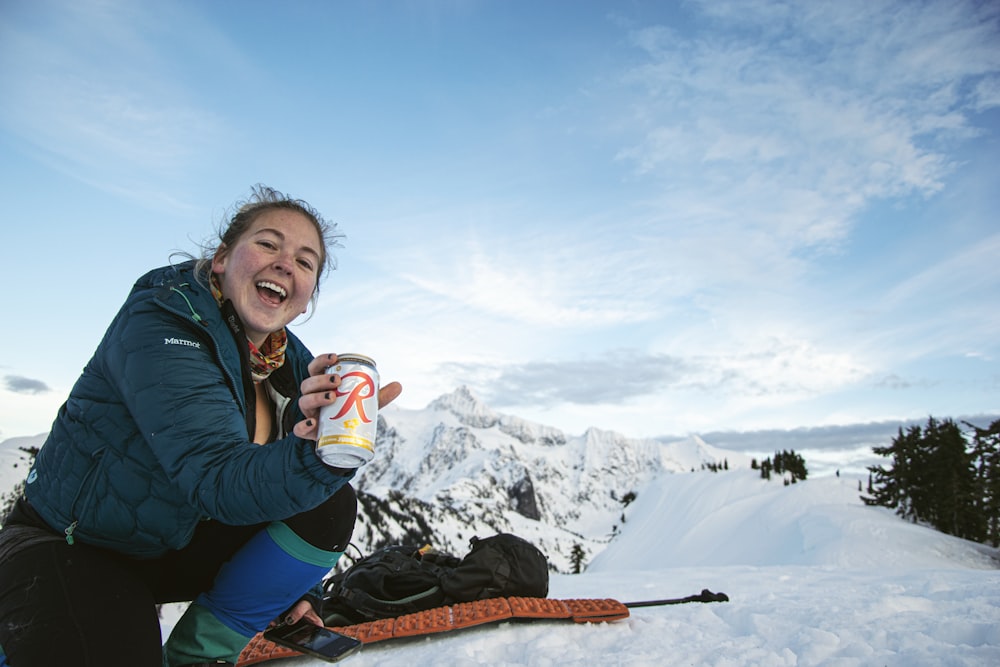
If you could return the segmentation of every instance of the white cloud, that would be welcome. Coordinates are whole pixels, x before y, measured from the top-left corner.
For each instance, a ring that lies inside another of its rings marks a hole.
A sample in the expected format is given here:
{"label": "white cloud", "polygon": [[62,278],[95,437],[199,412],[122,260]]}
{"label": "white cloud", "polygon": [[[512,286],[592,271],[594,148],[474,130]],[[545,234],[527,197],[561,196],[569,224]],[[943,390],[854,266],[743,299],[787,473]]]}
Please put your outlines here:
{"label": "white cloud", "polygon": [[[924,356],[972,355],[984,358],[981,346],[994,339],[1000,327],[1000,272],[997,268],[997,259],[1000,255],[1000,234],[994,234],[947,255],[908,276],[886,290],[877,303],[884,312],[886,321],[895,324],[884,329],[876,342],[872,340],[872,347],[886,350],[888,356],[902,360],[910,360]],[[990,295],[984,300],[968,300],[968,294]]]}
{"label": "white cloud", "polygon": [[734,401],[761,404],[785,404],[837,389],[865,378],[869,371],[847,354],[819,350],[806,341],[776,338],[758,344],[750,341],[744,347],[721,352],[686,355],[645,353],[632,349],[613,349],[600,356],[562,361],[534,361],[527,363],[452,363],[442,367],[445,374],[486,388],[480,390],[490,403],[500,406],[515,405],[556,406],[568,403],[587,405],[614,404],[620,405],[673,392],[703,394]]}
{"label": "white cloud", "polygon": [[[530,233],[505,227],[477,232],[475,239],[452,238],[442,246],[435,246],[434,251],[447,253],[448,261],[436,261],[428,254],[416,261],[412,254],[402,270],[396,260],[390,260],[402,277],[418,289],[469,309],[474,313],[538,328],[542,330],[626,325],[647,320],[655,316],[659,309],[647,280],[655,269],[646,257],[638,257],[621,238],[609,243],[604,237],[620,231],[587,233],[578,238],[564,229],[578,222],[562,222],[555,231]],[[579,223],[581,229],[593,229],[595,225]]]}
{"label": "white cloud", "polygon": [[982,78],[976,85],[973,92],[973,107],[975,111],[982,112],[1000,106],[1000,76],[991,76]]}
{"label": "white cloud", "polygon": [[[954,185],[984,112],[1000,104],[996,3],[882,2],[805,3],[713,0],[615,11],[679,22],[606,32],[583,11],[565,23],[587,37],[586,54],[526,30],[559,63],[525,72],[524,87],[510,87],[514,70],[476,59],[474,69],[398,68],[399,53],[430,63],[415,33],[360,24],[350,40],[318,46],[321,57],[298,61],[298,36],[255,43],[269,12],[232,23],[213,5],[77,3],[41,33],[0,26],[0,86],[20,103],[0,108],[1,129],[48,158],[48,164],[119,196],[104,198],[115,213],[122,195],[177,204],[170,195],[225,205],[232,179],[279,177],[338,220],[349,234],[343,267],[324,288],[320,312],[300,331],[314,351],[356,350],[374,355],[387,376],[408,384],[402,403],[420,406],[462,381],[503,401],[522,395],[589,425],[596,413],[661,424],[672,415],[710,426],[729,415],[746,423],[803,419],[798,410],[811,401],[809,417],[824,419],[837,410],[865,417],[864,406],[817,404],[852,387],[926,386],[916,368],[898,365],[933,350],[995,358],[995,238],[973,248],[994,201],[980,196],[954,204],[963,217],[901,222],[878,213],[883,202],[923,210],[961,193]],[[499,10],[488,4],[435,26],[436,46],[463,49],[477,20]],[[620,388],[619,404],[593,402],[609,381]],[[948,236],[937,255],[913,246]],[[302,30],[312,41],[330,32],[319,22]],[[903,243],[883,238],[891,232],[911,245],[911,256],[897,255]],[[324,20],[353,14],[339,9],[323,12]],[[172,35],[180,25],[190,37],[181,45]],[[385,55],[359,65],[357,52]],[[415,96],[440,92],[439,105]],[[934,303],[933,317],[921,312],[922,301]],[[87,211],[106,222],[107,210]]]}
{"label": "white cloud", "polygon": [[637,173],[662,180],[670,190],[687,189],[697,198],[715,201],[719,220],[740,219],[742,230],[765,229],[789,240],[788,250],[839,243],[850,231],[860,210],[877,198],[938,193],[955,164],[938,146],[943,138],[967,138],[975,133],[966,115],[991,94],[989,84],[981,84],[982,95],[973,100],[956,85],[1000,68],[992,25],[940,3],[902,7],[897,3],[840,3],[804,8],[775,3],[711,3],[700,7],[716,20],[715,32],[686,37],[660,26],[636,30],[632,37],[649,61],[632,69],[625,82],[633,88],[629,100],[638,139],[618,153],[618,159],[633,162]]}

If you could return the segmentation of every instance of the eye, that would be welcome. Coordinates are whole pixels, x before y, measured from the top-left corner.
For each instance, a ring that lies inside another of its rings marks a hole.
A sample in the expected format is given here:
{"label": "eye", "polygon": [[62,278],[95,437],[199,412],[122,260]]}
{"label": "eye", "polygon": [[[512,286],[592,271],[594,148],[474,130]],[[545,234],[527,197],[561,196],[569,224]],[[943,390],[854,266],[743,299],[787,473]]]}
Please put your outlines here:
{"label": "eye", "polygon": [[297,260],[297,261],[300,266],[309,271],[313,271],[313,265],[311,261],[307,259],[301,258]]}
{"label": "eye", "polygon": [[257,241],[258,245],[259,245],[270,250],[273,250],[277,249],[277,245],[273,242],[269,240],[265,239],[261,239]]}

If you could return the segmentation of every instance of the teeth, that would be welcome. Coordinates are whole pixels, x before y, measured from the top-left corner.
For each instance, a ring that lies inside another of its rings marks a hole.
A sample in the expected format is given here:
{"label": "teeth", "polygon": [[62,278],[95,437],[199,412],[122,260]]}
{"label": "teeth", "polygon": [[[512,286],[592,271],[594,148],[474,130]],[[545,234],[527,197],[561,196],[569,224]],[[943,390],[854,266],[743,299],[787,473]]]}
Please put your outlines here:
{"label": "teeth", "polygon": [[267,281],[262,281],[257,283],[257,287],[265,288],[275,292],[283,299],[287,297],[287,293],[285,289],[278,285],[274,283]]}

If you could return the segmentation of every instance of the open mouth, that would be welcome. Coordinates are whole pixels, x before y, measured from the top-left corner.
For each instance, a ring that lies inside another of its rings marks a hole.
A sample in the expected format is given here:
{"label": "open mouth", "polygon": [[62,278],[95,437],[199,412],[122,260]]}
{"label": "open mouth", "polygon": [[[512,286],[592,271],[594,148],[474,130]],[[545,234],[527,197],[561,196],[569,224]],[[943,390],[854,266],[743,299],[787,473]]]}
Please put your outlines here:
{"label": "open mouth", "polygon": [[266,301],[273,304],[281,304],[287,297],[287,291],[281,286],[269,281],[261,281],[255,284],[259,295]]}

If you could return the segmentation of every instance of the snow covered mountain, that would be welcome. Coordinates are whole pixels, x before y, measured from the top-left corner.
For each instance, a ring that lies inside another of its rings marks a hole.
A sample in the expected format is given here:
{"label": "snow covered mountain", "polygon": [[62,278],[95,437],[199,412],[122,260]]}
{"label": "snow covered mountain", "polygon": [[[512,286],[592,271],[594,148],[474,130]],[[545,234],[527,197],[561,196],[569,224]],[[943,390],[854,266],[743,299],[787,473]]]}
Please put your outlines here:
{"label": "snow covered mountain", "polygon": [[587,560],[604,549],[620,530],[626,507],[652,480],[666,473],[700,470],[704,463],[749,468],[749,457],[713,448],[696,436],[670,443],[630,439],[620,434],[591,428],[580,437],[570,437],[559,430],[491,411],[465,387],[435,400],[425,410],[411,411],[389,407],[380,416],[375,460],[360,471],[355,484],[361,495],[361,517],[354,541],[364,550],[387,543],[420,541],[460,555],[467,551],[469,538],[503,532],[519,534],[542,548],[558,571],[570,571],[569,556],[576,544],[583,548]]}
{"label": "snow covered mountain", "polygon": [[[452,632],[432,638],[369,646],[347,660],[354,667],[387,667],[440,664],[466,665],[665,666],[835,665],[839,667],[988,666],[1000,664],[1000,551],[905,522],[884,508],[865,507],[859,499],[860,476],[824,477],[785,487],[777,480],[765,481],[734,453],[715,449],[696,438],[662,444],[592,430],[577,438],[489,410],[462,388],[420,411],[384,410],[376,460],[358,476],[365,509],[354,540],[362,547],[393,535],[426,535],[443,547],[464,553],[466,537],[506,529],[541,540],[548,555],[565,569],[565,545],[577,540],[594,554],[583,575],[552,574],[551,598],[610,597],[626,602],[682,597],[707,588],[729,594],[730,603],[633,608],[630,618],[609,624],[511,623]],[[0,442],[0,493],[25,477],[26,448],[40,445],[45,435]],[[167,605],[162,622],[165,637],[183,610],[183,605]],[[702,462],[728,460],[730,470],[715,474],[700,471]],[[303,657],[286,664],[316,667],[327,663]]]}
{"label": "snow covered mountain", "polygon": [[[20,491],[33,459],[33,454],[45,441],[47,434],[40,434],[33,436],[14,437],[0,442],[0,511],[12,503]],[[0,513],[0,522],[4,517]]]}
{"label": "snow covered mountain", "polygon": [[[693,471],[712,463],[749,468],[748,456],[715,448],[695,436],[674,442],[631,439],[617,433],[593,428],[574,438],[556,429],[492,411],[463,386],[420,410],[406,410],[390,406],[380,414],[375,460],[360,470],[354,484],[359,493],[359,519],[353,542],[363,554],[386,544],[427,543],[460,556],[467,553],[469,538],[509,531],[528,539],[544,551],[557,571],[570,572],[570,554],[576,545],[583,549],[586,562],[604,549],[621,529],[625,509],[652,480],[665,473]],[[7,491],[26,475],[27,448],[41,446],[45,435],[0,442],[0,494]]]}

